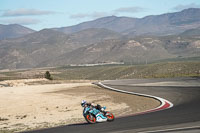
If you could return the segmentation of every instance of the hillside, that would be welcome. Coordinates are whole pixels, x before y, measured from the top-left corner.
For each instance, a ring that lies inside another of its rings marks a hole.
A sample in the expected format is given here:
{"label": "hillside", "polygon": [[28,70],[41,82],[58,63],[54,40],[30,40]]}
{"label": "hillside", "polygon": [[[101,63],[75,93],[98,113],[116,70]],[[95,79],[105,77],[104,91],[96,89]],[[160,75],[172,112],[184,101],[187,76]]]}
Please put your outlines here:
{"label": "hillside", "polygon": [[4,25],[0,24],[0,40],[4,39],[13,38],[21,37],[31,33],[35,32],[35,31],[26,27],[16,24]]}
{"label": "hillside", "polygon": [[181,36],[188,36],[193,37],[191,36],[196,36],[200,35],[200,27],[196,28],[198,29],[191,29],[187,30],[184,32],[179,35]]}
{"label": "hillside", "polygon": [[[109,62],[115,61],[116,62],[131,62],[135,64],[138,64],[143,63],[147,61],[151,62],[156,60],[175,57],[175,56],[168,54],[168,53],[159,43],[155,44],[146,45],[145,43],[141,43],[134,40],[123,40],[115,39],[113,40],[108,40],[101,42],[97,44],[93,44],[88,46],[77,49],[71,52],[65,54],[59,57],[52,61],[52,63],[53,67],[56,63],[57,65],[72,64],[77,64],[78,61],[79,65],[81,63],[83,64],[88,63]],[[69,58],[64,58],[67,57]]]}
{"label": "hillside", "polygon": [[[200,21],[198,15],[200,15],[200,9],[187,9],[180,12],[173,13],[169,13],[161,15],[148,16],[140,19],[135,18],[117,17],[114,16],[102,18],[92,21],[79,24],[75,26],[59,29],[44,29],[40,31],[28,34],[24,36],[16,38],[0,40],[0,69],[30,68],[51,66],[60,66],[72,64],[104,63],[117,62],[122,62],[132,64],[139,64],[150,63],[161,60],[170,59],[196,57],[200,56],[200,31],[199,33]],[[71,34],[66,34],[60,31],[65,30],[74,32]],[[150,29],[151,32],[147,31]],[[171,35],[164,35],[169,34]]]}
{"label": "hillside", "polygon": [[[183,77],[191,77],[195,76],[200,77],[200,62],[196,61],[178,61],[174,62],[166,62],[141,65],[114,65],[94,66],[90,67],[82,66],[67,66],[51,68],[35,69],[22,70],[14,71],[0,72],[1,78],[0,76],[0,81],[2,80],[17,79],[38,78],[39,78],[43,77],[45,72],[48,70],[51,74],[53,78],[53,83],[54,83],[58,82],[55,80],[69,80],[72,82],[75,82],[70,80],[112,80],[118,79],[151,78],[162,78]],[[41,82],[44,83],[44,81]]]}
{"label": "hillside", "polygon": [[[9,39],[0,41],[0,63],[1,61],[0,69],[7,68],[13,69],[16,68],[25,68],[36,67],[42,63],[46,61],[50,61],[61,55],[72,51],[78,48],[89,45],[90,43],[94,43],[99,42],[105,39],[117,38],[120,37],[120,34],[104,29],[90,29],[76,33],[71,35],[67,35],[61,32],[56,31],[49,29],[45,29],[38,32],[35,32],[19,38],[13,39]],[[45,64],[42,66],[46,66],[49,64]]]}
{"label": "hillside", "polygon": [[37,64],[53,57],[55,57],[62,53],[66,52],[68,50],[73,49],[76,45],[72,45],[70,41],[68,41],[68,37],[63,33],[58,32],[51,30],[41,30],[41,31],[29,34],[20,38],[4,40],[0,41],[0,60],[1,64],[0,68],[20,68],[33,67],[37,66]]}
{"label": "hillside", "polygon": [[98,34],[101,32],[94,32],[93,28],[91,34],[87,34],[89,30],[85,30],[72,35],[67,35],[63,33],[48,29],[36,32],[20,38],[0,41],[0,53],[1,69],[10,68],[28,68],[35,67],[56,66],[60,66],[70,64],[84,64],[88,63],[111,62],[122,62],[136,64],[141,64],[154,62],[154,61],[172,58],[191,57],[200,56],[200,40],[199,42],[200,35],[186,36],[178,35],[174,36],[170,36],[156,37],[150,36],[130,38],[123,37],[111,32],[113,34],[105,34],[105,30],[102,35]]}
{"label": "hillside", "polygon": [[107,16],[109,17],[105,17],[101,18],[91,21],[81,23],[77,25],[67,27],[55,28],[52,29],[63,32],[69,34],[81,31],[82,30],[93,28],[99,28],[108,29],[116,32],[123,33],[123,31],[127,30],[134,27],[134,24],[137,20],[137,18],[121,17],[111,16]]}
{"label": "hillside", "polygon": [[86,45],[95,43],[100,42],[104,40],[115,39],[121,38],[122,36],[122,35],[118,33],[107,29],[95,28],[91,28],[87,29],[71,34],[70,37],[72,40],[73,41],[77,41],[83,44],[87,44]]}
{"label": "hillside", "polygon": [[173,58],[187,57],[191,57],[200,56],[200,40],[199,42],[200,33],[198,36],[188,37],[175,36],[153,37],[138,37],[130,39],[113,39],[107,40],[94,44],[76,49],[68,53],[66,53],[50,61],[44,63],[50,66],[69,64],[81,64],[105,62],[122,62],[135,64],[139,64],[150,63],[159,60]]}
{"label": "hillside", "polygon": [[[118,34],[111,32],[104,32],[108,30],[101,29],[96,30],[92,29],[82,31],[71,35],[67,35],[63,33],[49,29],[45,29],[28,35],[20,38],[0,41],[0,53],[1,69],[10,68],[10,69],[17,68],[28,68],[37,67],[56,66],[60,66],[70,64],[84,64],[88,63],[111,62],[122,62],[136,64],[141,64],[154,62],[158,60],[173,58],[189,57],[193,57],[200,56],[200,40],[199,42],[200,35],[186,36],[182,36],[182,34],[174,36],[161,36],[163,37],[150,36],[130,38],[123,37]],[[104,34],[99,34],[99,30]],[[92,34],[88,34],[90,30]],[[90,44],[91,41],[94,44]]]}
{"label": "hillside", "polygon": [[81,31],[82,30],[90,28],[103,28],[107,29],[112,30],[119,33],[132,36],[145,35],[160,35],[177,34],[189,29],[196,28],[200,26],[200,9],[198,8],[189,8],[191,9],[186,9],[180,12],[161,14],[162,15],[157,15],[147,16],[143,18],[139,18],[121,17],[111,16],[97,19],[92,21],[84,22],[80,24],[68,27],[54,28],[54,30],[56,30],[69,34]]}
{"label": "hillside", "polygon": [[116,66],[116,65],[105,66],[85,67],[64,67],[52,69],[50,70],[56,74],[51,75],[56,79],[65,79],[69,80],[74,79],[101,80],[111,80],[120,79],[149,78],[162,78],[183,77],[190,77],[195,76],[200,77],[200,62],[195,62],[188,61],[190,62],[171,62],[157,63],[145,65],[120,65]]}

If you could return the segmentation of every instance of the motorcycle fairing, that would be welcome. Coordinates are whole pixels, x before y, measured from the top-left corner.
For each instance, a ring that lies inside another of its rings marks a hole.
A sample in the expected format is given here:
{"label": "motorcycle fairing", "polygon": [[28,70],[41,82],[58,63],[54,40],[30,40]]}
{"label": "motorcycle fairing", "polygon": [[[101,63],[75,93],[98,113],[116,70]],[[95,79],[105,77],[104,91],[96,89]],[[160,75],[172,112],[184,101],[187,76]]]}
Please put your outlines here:
{"label": "motorcycle fairing", "polygon": [[103,114],[99,112],[96,116],[97,123],[98,122],[100,122],[107,121],[107,117],[103,116]]}

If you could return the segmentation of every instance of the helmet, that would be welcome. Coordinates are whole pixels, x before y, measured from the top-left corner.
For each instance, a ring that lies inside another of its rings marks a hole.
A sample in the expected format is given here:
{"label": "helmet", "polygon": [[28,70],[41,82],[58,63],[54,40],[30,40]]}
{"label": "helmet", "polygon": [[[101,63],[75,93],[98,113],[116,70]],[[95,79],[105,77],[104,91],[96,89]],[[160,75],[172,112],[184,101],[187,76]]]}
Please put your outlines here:
{"label": "helmet", "polygon": [[81,105],[83,108],[86,103],[86,100],[82,100]]}

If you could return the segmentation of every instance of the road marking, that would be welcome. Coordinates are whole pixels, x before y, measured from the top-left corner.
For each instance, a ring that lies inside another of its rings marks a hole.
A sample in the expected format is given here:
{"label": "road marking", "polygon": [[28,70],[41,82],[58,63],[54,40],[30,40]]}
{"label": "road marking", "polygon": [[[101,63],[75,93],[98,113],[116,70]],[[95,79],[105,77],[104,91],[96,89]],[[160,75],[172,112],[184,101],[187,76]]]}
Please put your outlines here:
{"label": "road marking", "polygon": [[161,132],[174,131],[188,130],[197,129],[199,129],[200,131],[200,126],[193,126],[191,127],[177,128],[168,129],[162,130],[146,131],[140,132],[137,133],[152,133]]}
{"label": "road marking", "polygon": [[153,98],[161,102],[161,105],[156,108],[152,109],[142,112],[134,114],[132,115],[136,115],[148,113],[162,110],[171,108],[172,106],[173,108],[173,104],[169,101],[165,99],[155,96],[144,94],[131,92],[123,90],[116,89],[111,87],[107,86],[100,82],[99,81],[97,85],[98,85],[105,88],[115,91],[124,93],[137,95],[140,96],[148,97]]}

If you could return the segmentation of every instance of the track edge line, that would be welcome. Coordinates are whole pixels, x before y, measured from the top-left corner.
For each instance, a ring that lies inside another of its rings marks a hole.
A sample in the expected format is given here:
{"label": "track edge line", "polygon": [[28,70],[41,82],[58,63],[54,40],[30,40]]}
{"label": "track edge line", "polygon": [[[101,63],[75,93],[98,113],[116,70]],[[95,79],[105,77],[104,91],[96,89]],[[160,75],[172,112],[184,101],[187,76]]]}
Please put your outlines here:
{"label": "track edge line", "polygon": [[135,95],[147,97],[149,97],[157,100],[160,101],[161,104],[159,104],[161,105],[157,107],[149,110],[147,110],[143,112],[136,113],[129,116],[131,116],[136,115],[149,113],[163,110],[168,109],[173,107],[173,103],[172,103],[169,101],[163,98],[151,95],[144,94],[140,93],[131,92],[118,89],[114,88],[108,86],[103,84],[102,82],[97,82],[99,83],[94,83],[97,85],[104,88],[115,91],[119,92],[124,93]]}

